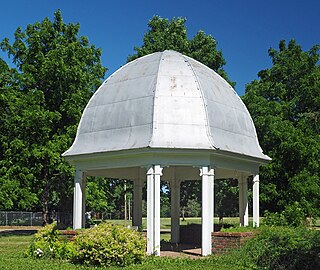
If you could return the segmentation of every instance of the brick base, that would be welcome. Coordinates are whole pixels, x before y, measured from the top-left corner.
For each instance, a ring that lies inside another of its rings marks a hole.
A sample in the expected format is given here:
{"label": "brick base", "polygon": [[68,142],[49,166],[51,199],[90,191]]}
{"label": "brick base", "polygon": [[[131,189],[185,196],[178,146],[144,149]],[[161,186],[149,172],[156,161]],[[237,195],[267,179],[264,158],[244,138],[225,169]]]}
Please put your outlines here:
{"label": "brick base", "polygon": [[255,235],[251,232],[213,232],[212,235],[212,252],[218,254],[224,253],[228,251],[231,248],[235,248],[239,247],[243,244],[245,240],[254,236]]}
{"label": "brick base", "polygon": [[59,232],[61,236],[66,238],[66,239],[70,241],[74,241],[74,237],[79,233],[75,230],[60,230]]}

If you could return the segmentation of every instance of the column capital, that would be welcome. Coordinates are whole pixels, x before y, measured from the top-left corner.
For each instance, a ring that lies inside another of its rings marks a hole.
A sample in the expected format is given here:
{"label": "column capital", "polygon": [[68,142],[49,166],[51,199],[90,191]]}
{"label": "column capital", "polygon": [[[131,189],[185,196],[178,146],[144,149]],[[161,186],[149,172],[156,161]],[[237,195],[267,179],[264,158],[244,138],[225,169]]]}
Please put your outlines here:
{"label": "column capital", "polygon": [[254,175],[253,180],[254,184],[256,182],[260,182],[259,178],[259,174],[255,174],[257,175]]}
{"label": "column capital", "polygon": [[214,176],[214,169],[209,166],[204,166],[200,168],[200,176],[207,176],[205,175],[210,176]]}
{"label": "column capital", "polygon": [[163,168],[159,165],[152,165],[148,167],[147,171],[147,175],[158,175],[162,176],[163,175],[162,172]]}

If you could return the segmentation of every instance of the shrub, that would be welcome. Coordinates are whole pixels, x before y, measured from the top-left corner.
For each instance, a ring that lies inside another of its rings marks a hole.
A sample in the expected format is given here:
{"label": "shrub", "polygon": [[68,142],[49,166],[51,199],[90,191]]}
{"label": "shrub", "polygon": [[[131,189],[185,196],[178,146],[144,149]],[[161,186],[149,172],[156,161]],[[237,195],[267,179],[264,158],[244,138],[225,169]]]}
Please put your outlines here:
{"label": "shrub", "polygon": [[305,226],[306,224],[306,217],[301,206],[300,206],[298,202],[295,202],[295,203],[287,205],[284,210],[283,213],[289,225],[295,227],[301,226]]}
{"label": "shrub", "polygon": [[229,258],[235,262],[235,264],[240,265],[248,269],[268,269],[272,270],[279,269],[303,269],[307,270],[316,269],[320,269],[320,232],[303,228],[277,227],[265,227],[260,229],[260,233],[254,238],[247,240],[243,247],[229,254]]}
{"label": "shrub", "polygon": [[271,226],[291,226],[293,227],[306,226],[308,221],[301,207],[298,202],[285,206],[285,210],[279,213],[277,212],[272,213],[266,210],[264,213],[265,219],[265,224]]}
{"label": "shrub", "polygon": [[288,224],[288,223],[285,217],[283,211],[282,213],[274,212],[269,212],[267,209],[264,213],[264,218],[265,216],[264,223],[265,225],[270,226],[287,226]]}
{"label": "shrub", "polygon": [[66,259],[71,259],[74,255],[75,249],[73,243],[69,242],[65,239],[64,239],[59,235],[59,231],[57,229],[57,225],[55,221],[54,223],[47,225],[39,230],[34,236],[32,240],[30,245],[25,253],[28,256],[35,258],[49,258]]}
{"label": "shrub", "polygon": [[116,266],[126,266],[132,264],[141,262],[145,258],[145,253],[146,242],[144,238],[140,233],[127,228],[123,226],[109,224],[107,223],[101,223],[101,224],[92,228],[80,232],[75,238],[76,254],[73,259],[74,262],[81,263],[87,265]]}

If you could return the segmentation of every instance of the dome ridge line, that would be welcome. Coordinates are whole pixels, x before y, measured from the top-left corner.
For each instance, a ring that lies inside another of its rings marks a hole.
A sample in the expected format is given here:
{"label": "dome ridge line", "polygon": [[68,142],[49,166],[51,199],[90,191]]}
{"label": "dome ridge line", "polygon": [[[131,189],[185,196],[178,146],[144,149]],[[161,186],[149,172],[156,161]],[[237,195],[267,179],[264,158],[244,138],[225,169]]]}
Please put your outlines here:
{"label": "dome ridge line", "polygon": [[200,92],[202,98],[204,110],[206,117],[205,122],[205,126],[208,139],[211,145],[215,150],[219,150],[219,149],[215,144],[212,138],[212,135],[210,131],[209,125],[209,117],[207,109],[207,105],[206,103],[204,94],[197,75],[193,68],[192,64],[189,62],[188,58],[181,54],[182,58],[187,62],[194,76],[196,85],[197,85],[198,89]]}
{"label": "dome ridge line", "polygon": [[159,81],[159,72],[162,60],[163,55],[165,51],[160,52],[161,55],[160,56],[159,64],[158,66],[156,78],[154,86],[154,92],[152,104],[153,105],[152,114],[151,132],[151,135],[148,143],[148,147],[151,147],[152,145],[154,134],[155,120],[155,116],[154,118],[156,108],[155,103],[156,96],[158,83]]}
{"label": "dome ridge line", "polygon": [[[111,74],[107,77],[93,94],[90,99],[88,103],[86,105],[82,113],[82,115],[84,115],[89,107],[90,107],[91,102],[96,95],[97,95],[99,91],[102,91],[104,85],[106,85],[110,79],[111,78],[115,76],[115,75],[119,73],[128,66],[133,64],[139,60],[140,59],[145,58],[153,54],[156,54],[156,52],[149,55],[146,55],[129,62],[125,64]],[[81,117],[77,129],[76,136],[70,148],[63,153],[62,156],[67,156],[72,150],[76,144],[78,140],[79,134],[80,136],[80,131],[79,127],[81,126],[83,121],[83,117]]]}

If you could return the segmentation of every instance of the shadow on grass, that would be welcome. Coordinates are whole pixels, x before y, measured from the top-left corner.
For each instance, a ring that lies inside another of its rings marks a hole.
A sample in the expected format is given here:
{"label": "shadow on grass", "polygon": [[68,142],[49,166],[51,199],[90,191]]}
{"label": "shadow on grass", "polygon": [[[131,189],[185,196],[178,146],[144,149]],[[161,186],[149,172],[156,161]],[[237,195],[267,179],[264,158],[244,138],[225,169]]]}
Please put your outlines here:
{"label": "shadow on grass", "polygon": [[32,235],[36,233],[38,231],[36,230],[2,230],[4,231],[0,231],[0,237],[13,236],[17,236],[24,235],[24,236],[28,235]]}

